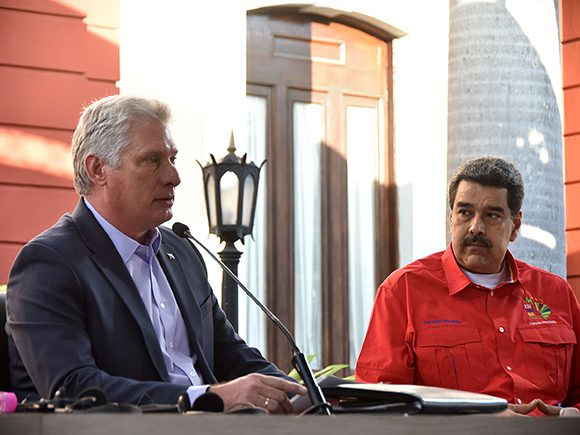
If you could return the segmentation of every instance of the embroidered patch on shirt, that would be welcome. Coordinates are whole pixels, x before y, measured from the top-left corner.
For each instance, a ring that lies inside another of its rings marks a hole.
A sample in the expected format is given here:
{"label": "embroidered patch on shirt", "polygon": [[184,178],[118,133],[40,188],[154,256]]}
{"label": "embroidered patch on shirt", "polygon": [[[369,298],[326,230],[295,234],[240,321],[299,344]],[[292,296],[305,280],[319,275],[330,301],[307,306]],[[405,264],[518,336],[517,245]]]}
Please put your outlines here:
{"label": "embroidered patch on shirt", "polygon": [[462,320],[450,319],[433,319],[431,320],[425,320],[424,323],[426,325],[449,324],[462,324],[463,322]]}
{"label": "embroidered patch on shirt", "polygon": [[548,305],[544,304],[541,299],[536,299],[529,295],[524,297],[524,302],[523,306],[528,315],[532,319],[542,319],[547,320],[551,313],[551,309]]}

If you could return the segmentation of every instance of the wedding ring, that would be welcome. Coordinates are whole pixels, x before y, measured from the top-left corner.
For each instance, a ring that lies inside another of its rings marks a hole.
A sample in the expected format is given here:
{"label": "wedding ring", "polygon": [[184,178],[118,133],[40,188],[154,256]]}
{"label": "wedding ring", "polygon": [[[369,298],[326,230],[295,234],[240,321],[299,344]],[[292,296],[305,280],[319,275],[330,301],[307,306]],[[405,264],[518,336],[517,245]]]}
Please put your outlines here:
{"label": "wedding ring", "polygon": [[270,402],[270,398],[268,397],[266,397],[266,399],[264,403],[264,408],[266,408],[267,409]]}

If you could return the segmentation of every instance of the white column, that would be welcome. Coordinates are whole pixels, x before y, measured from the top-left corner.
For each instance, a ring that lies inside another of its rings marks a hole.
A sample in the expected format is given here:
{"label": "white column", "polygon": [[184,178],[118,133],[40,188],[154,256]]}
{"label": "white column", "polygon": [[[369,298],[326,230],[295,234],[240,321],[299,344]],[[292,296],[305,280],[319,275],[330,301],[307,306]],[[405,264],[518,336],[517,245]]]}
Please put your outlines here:
{"label": "white column", "polygon": [[[177,165],[182,181],[178,188],[173,219],[186,223],[201,240],[205,240],[208,230],[200,169],[195,160],[205,165],[209,160],[209,153],[213,153],[218,159],[226,155],[231,129],[235,132],[236,146],[243,149],[245,138],[245,61],[246,12],[241,1],[189,2],[178,0],[121,0],[120,31],[120,50],[121,70],[120,91],[124,94],[140,94],[159,98],[171,106],[173,114],[172,133],[179,150]],[[214,292],[220,297],[221,269],[206,259]],[[214,236],[207,241],[214,253],[220,248]]]}
{"label": "white column", "polygon": [[561,110],[561,89],[558,22],[555,2],[551,0],[526,1],[522,0],[479,2],[463,0],[451,0],[450,19],[448,176],[466,159],[484,155],[498,155],[514,163],[523,174],[526,191],[523,209],[523,225],[518,239],[510,248],[516,257],[565,277],[565,242]]}

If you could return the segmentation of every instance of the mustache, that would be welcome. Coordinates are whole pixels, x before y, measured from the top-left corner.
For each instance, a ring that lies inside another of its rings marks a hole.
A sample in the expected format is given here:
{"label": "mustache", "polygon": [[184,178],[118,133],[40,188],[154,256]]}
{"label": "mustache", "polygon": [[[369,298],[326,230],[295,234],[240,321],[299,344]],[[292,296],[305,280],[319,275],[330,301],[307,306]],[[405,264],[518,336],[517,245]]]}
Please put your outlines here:
{"label": "mustache", "polygon": [[493,247],[492,246],[492,242],[484,236],[480,234],[477,234],[473,235],[469,235],[464,238],[461,243],[462,247],[464,248],[468,246],[483,246],[489,248]]}

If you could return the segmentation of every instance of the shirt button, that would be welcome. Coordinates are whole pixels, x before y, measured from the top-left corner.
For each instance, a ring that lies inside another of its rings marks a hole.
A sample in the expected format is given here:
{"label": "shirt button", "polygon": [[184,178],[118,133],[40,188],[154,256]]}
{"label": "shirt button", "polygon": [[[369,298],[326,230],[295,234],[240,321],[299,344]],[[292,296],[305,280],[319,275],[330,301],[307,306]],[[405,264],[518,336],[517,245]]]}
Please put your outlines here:
{"label": "shirt button", "polygon": [[494,296],[494,291],[492,291],[494,290],[490,291],[490,296]]}
{"label": "shirt button", "polygon": [[518,404],[522,404],[522,400],[519,398],[517,398],[516,401]]}
{"label": "shirt button", "polygon": [[499,330],[502,334],[505,330],[504,328],[500,326],[499,329]]}
{"label": "shirt button", "polygon": [[161,309],[165,309],[166,308],[166,304],[163,302],[161,302],[160,305]]}
{"label": "shirt button", "polygon": [[174,347],[173,342],[170,341],[168,344],[170,348],[173,348]]}
{"label": "shirt button", "polygon": [[508,371],[512,371],[512,367],[509,365],[507,365],[506,368]]}
{"label": "shirt button", "polygon": [[195,376],[195,372],[193,370],[189,372],[190,376],[193,376],[191,377]]}

